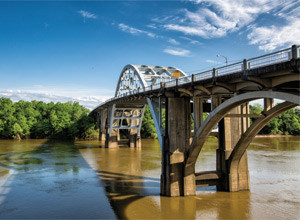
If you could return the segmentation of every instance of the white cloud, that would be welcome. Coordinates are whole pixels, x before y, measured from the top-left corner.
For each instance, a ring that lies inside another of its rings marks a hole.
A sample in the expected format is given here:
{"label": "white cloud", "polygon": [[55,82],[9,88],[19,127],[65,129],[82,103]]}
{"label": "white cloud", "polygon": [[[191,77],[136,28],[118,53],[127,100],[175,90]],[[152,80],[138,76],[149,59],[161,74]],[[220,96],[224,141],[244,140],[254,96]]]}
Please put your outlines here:
{"label": "white cloud", "polygon": [[[222,37],[231,32],[236,31],[255,20],[260,13],[266,12],[272,9],[271,1],[263,1],[253,0],[255,1],[241,0],[197,0],[193,1],[200,7],[195,11],[190,11],[185,9],[180,12],[184,17],[184,19],[178,17],[177,22],[171,22],[164,25],[165,29],[179,31],[185,34],[190,35],[199,36],[205,38],[211,38]],[[279,0],[274,0],[273,2],[276,6],[276,1],[279,2]]]}
{"label": "white cloud", "polygon": [[258,45],[261,50],[267,51],[271,51],[276,49],[280,47],[287,47],[293,44],[300,44],[300,2],[297,7],[295,7],[290,11],[285,14],[286,9],[292,6],[290,5],[287,6],[278,13],[279,16],[283,16],[286,21],[286,24],[279,26],[272,25],[270,26],[257,26],[255,25],[250,28],[250,32],[247,37],[250,41],[250,44]]}
{"label": "white cloud", "polygon": [[0,97],[5,97],[9,98],[13,101],[15,102],[20,100],[29,101],[35,100],[40,101],[47,102],[45,103],[54,102],[66,102],[70,101],[74,102],[78,102],[82,105],[90,110],[94,108],[102,102],[111,97],[106,96],[79,96],[75,97],[67,96],[56,95],[52,93],[42,92],[38,92],[22,90],[0,90]]}
{"label": "white cloud", "polygon": [[150,24],[146,26],[149,28],[156,29],[159,28],[154,24]]}
{"label": "white cloud", "polygon": [[[250,44],[257,44],[259,49],[268,50],[272,50],[285,45],[299,42],[300,2],[297,0],[289,0],[285,1],[277,0],[198,0],[189,0],[195,4],[194,10],[182,9],[178,11],[178,15],[152,19],[152,21],[162,24],[162,27],[166,30],[170,30],[180,32],[186,35],[201,37],[207,39],[224,37],[229,33],[235,32],[245,28],[248,32],[248,39],[250,40]],[[269,20],[270,24],[269,26],[259,25],[259,19],[261,15],[267,15],[272,18],[276,18],[277,19]]]}
{"label": "white cloud", "polygon": [[207,59],[206,61],[207,63],[218,64],[222,64],[224,63],[213,60]]}
{"label": "white cloud", "polygon": [[191,39],[192,38],[184,37],[183,36],[179,38],[189,41],[191,44],[197,45],[201,45],[203,44],[199,41]]}
{"label": "white cloud", "polygon": [[177,48],[178,49],[165,49],[163,52],[173,55],[178,56],[184,56],[186,57],[190,55],[190,51],[189,50]]}
{"label": "white cloud", "polygon": [[170,43],[175,45],[179,45],[181,43],[172,38],[171,38],[167,41]]}
{"label": "white cloud", "polygon": [[84,10],[80,10],[80,11],[77,12],[85,19],[86,18],[92,19],[96,19],[98,17],[94,14]]}
{"label": "white cloud", "polygon": [[254,44],[259,45],[259,49],[267,51],[271,51],[276,49],[276,48],[285,46],[289,46],[293,44],[299,44],[300,42],[299,35],[300,37],[300,20],[298,20],[286,26],[280,27],[270,26],[272,27],[258,27],[254,28],[250,34],[248,36],[249,41],[250,39],[250,44]]}
{"label": "white cloud", "polygon": [[129,26],[121,23],[118,26],[122,31],[127,32],[134,35],[143,34],[147,35],[149,37],[154,38],[157,36],[154,33],[142,30],[132,27]]}

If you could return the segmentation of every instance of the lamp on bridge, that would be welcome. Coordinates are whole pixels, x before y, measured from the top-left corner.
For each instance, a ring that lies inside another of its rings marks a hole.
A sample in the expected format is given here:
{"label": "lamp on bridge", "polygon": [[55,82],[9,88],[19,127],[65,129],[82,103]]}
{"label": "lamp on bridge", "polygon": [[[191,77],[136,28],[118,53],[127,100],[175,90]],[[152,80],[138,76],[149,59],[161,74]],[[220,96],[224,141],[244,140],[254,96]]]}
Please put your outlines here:
{"label": "lamp on bridge", "polygon": [[215,56],[219,57],[220,57],[220,56],[224,58],[225,58],[226,62],[226,67],[228,64],[227,56],[221,55],[219,54]]}

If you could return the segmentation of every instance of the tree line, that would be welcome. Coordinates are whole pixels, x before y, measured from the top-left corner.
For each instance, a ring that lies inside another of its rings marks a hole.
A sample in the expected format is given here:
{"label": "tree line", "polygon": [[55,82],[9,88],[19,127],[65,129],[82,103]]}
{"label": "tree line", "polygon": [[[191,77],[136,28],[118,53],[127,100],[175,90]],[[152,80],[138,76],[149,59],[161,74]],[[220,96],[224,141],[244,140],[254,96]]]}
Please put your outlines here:
{"label": "tree line", "polygon": [[3,139],[42,138],[66,139],[85,138],[95,135],[96,131],[95,125],[92,118],[88,116],[89,110],[78,104],[78,102],[54,103],[53,102],[47,103],[40,101],[32,101],[30,102],[21,100],[14,103],[8,98],[1,97],[0,100],[0,138]]}
{"label": "tree line", "polygon": [[[271,134],[296,135],[300,135],[300,111],[299,107],[295,107],[297,108],[290,109],[281,114],[275,118],[264,127],[259,133],[260,134],[270,135]],[[253,104],[255,105],[250,105],[250,114],[261,114],[263,111],[263,107],[259,104]]]}
{"label": "tree line", "polygon": [[[0,100],[0,139],[4,139],[41,138],[64,139],[73,139],[77,138],[81,139],[97,137],[98,129],[92,116],[89,116],[89,110],[80,105],[78,102],[54,103],[53,102],[47,103],[40,101],[19,101],[14,103],[8,98],[1,97]],[[283,113],[274,119],[260,131],[260,134],[281,134],[300,135],[300,108],[293,108]],[[143,138],[157,138],[157,135],[154,123],[149,107],[147,105],[142,123],[141,130],[141,134]],[[258,104],[250,105],[250,114],[261,114],[263,110],[262,106]],[[191,117],[191,125],[193,129],[193,120]],[[209,115],[205,112],[204,119]]]}

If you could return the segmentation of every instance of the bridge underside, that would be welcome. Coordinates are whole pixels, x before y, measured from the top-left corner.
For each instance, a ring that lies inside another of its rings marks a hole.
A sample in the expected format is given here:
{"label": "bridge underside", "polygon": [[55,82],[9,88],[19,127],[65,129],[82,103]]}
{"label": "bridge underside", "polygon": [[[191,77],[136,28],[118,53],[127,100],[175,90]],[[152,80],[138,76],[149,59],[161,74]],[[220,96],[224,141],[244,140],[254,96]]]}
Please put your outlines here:
{"label": "bridge underside", "polygon": [[[161,195],[172,196],[180,196],[195,195],[196,187],[212,185],[216,185],[218,191],[237,191],[250,189],[247,153],[246,149],[258,132],[270,121],[281,113],[300,104],[300,73],[300,59],[293,59],[290,61],[235,73],[228,75],[219,75],[212,78],[199,81],[193,80],[182,85],[176,84],[172,87],[168,87],[162,82],[159,88],[155,88],[115,99],[94,110],[97,115],[98,123],[100,130],[100,139],[106,141],[106,147],[118,147],[118,130],[123,129],[129,130],[129,147],[140,147],[140,131],[145,105],[149,105],[155,124],[161,146],[162,156]],[[195,170],[196,161],[207,138],[218,125],[218,132],[213,134],[218,137],[218,146],[216,152],[216,170],[201,172]],[[249,109],[249,102],[258,99],[263,99],[264,105],[263,113],[258,115],[250,114]],[[282,104],[274,105],[274,99],[284,100]],[[208,119],[204,120],[203,112],[209,113]],[[194,120],[194,127],[191,127],[191,120]]]}
{"label": "bridge underside", "polygon": [[[97,114],[97,121],[99,128],[99,140],[105,141],[105,148],[114,148],[120,145],[128,144],[131,147],[141,147],[141,138],[140,133],[142,122],[143,117],[146,105],[146,100],[141,100],[134,103],[114,104],[108,107],[101,109]],[[127,134],[127,142],[120,139],[120,130],[125,130],[129,132],[122,132]]]}

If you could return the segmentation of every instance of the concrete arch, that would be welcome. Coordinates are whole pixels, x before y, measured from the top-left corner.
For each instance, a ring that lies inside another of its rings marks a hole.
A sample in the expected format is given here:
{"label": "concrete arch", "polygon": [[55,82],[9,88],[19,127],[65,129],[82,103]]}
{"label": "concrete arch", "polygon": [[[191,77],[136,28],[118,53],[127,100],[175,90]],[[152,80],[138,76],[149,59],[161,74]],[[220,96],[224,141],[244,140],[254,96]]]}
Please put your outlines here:
{"label": "concrete arch", "polygon": [[300,100],[299,95],[292,94],[288,93],[269,91],[257,91],[255,92],[250,92],[235,96],[229,99],[220,105],[214,110],[210,114],[204,122],[197,131],[195,136],[190,146],[187,156],[186,164],[185,166],[189,169],[194,166],[202,148],[209,134],[215,125],[232,109],[244,103],[254,100],[264,98],[274,98],[289,101],[287,102],[293,103],[300,106]]}
{"label": "concrete arch", "polygon": [[272,81],[272,86],[274,87],[279,85],[282,84],[295,81],[298,82],[300,81],[300,75],[298,74],[292,74],[288,76],[283,76],[274,78]]}
{"label": "concrete arch", "polygon": [[229,182],[230,191],[237,191],[237,189],[233,188],[237,186],[236,185],[230,183],[231,178],[232,179],[236,179],[238,174],[239,163],[247,148],[258,132],[274,118],[278,116],[280,114],[298,105],[289,102],[286,102],[279,104],[268,111],[264,113],[265,117],[257,119],[254,122],[241,137],[238,142],[235,146],[228,160],[227,161],[227,165],[229,173],[230,179],[229,177]]}
{"label": "concrete arch", "polygon": [[259,83],[250,81],[247,81],[237,84],[236,89],[236,91],[239,91],[246,88],[253,87],[259,87],[263,88],[262,87]]}

